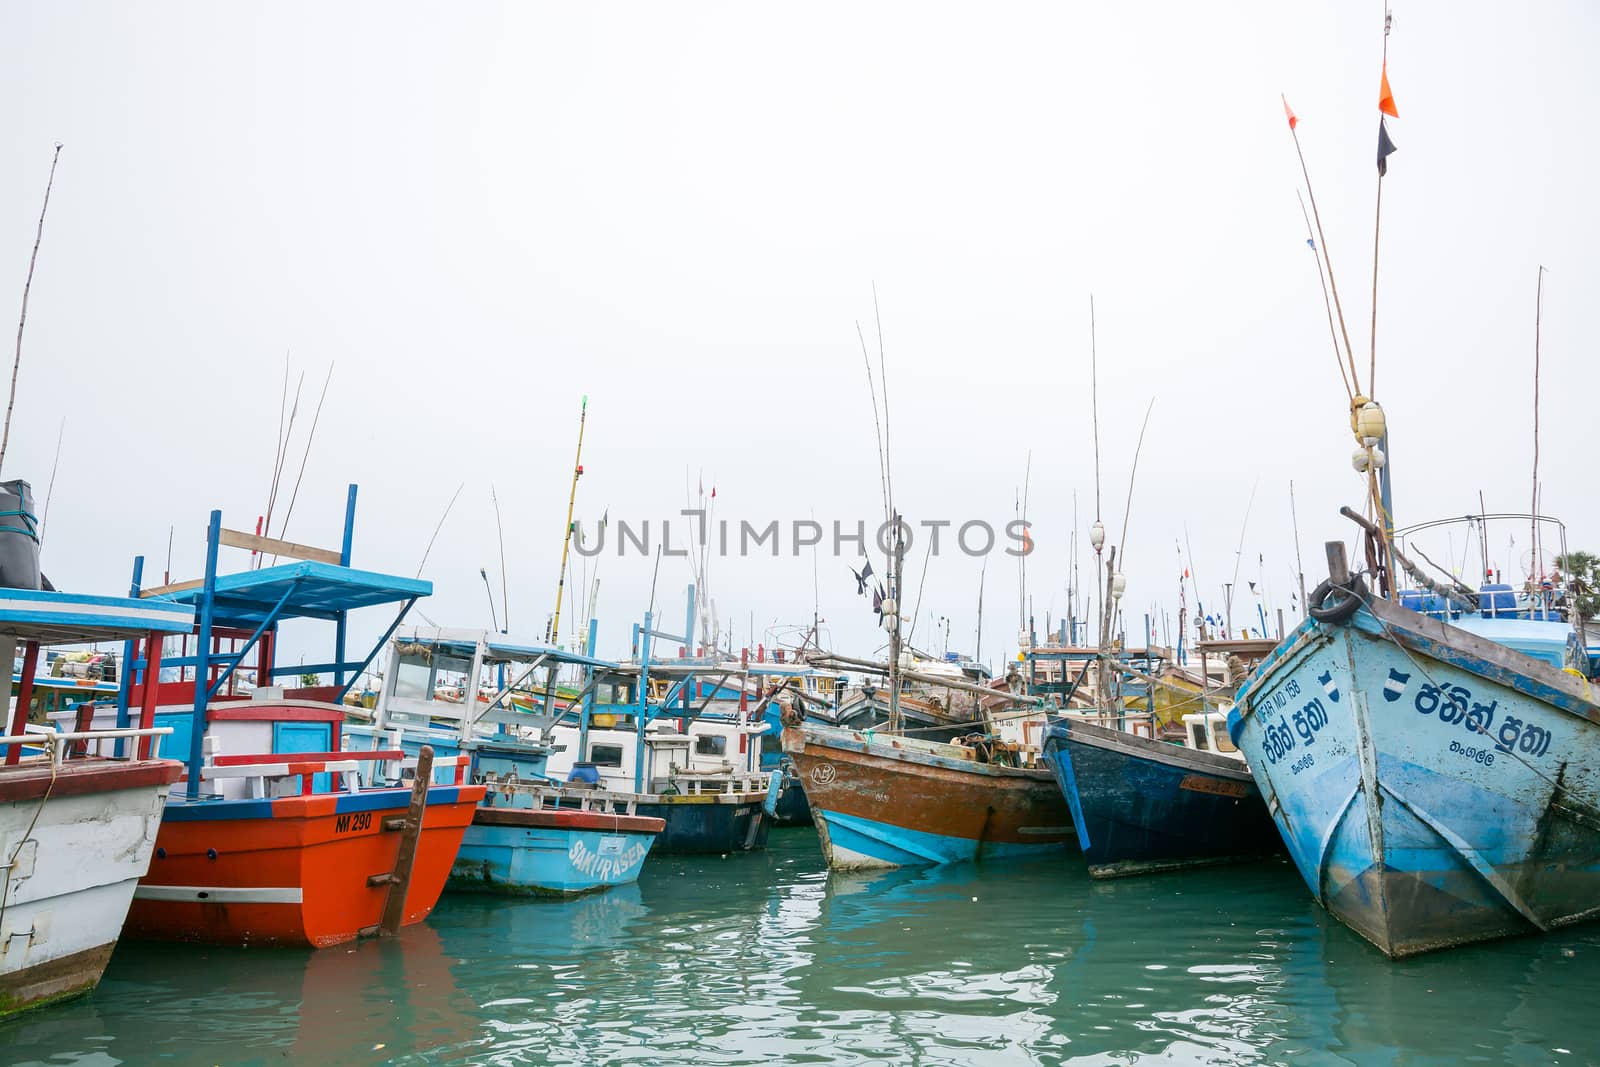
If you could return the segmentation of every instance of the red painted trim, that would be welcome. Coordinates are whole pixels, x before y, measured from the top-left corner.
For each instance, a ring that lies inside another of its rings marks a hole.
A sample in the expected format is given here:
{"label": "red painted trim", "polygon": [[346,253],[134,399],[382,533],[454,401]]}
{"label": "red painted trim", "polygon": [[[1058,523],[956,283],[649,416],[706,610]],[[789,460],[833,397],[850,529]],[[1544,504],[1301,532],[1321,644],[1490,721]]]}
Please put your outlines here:
{"label": "red painted trim", "polygon": [[664,819],[642,816],[618,815],[589,811],[566,809],[529,809],[481,807],[475,812],[474,824],[570,830],[656,834],[665,831]]}
{"label": "red painted trim", "polygon": [[[164,639],[152,633],[144,641],[147,665],[142,680],[140,723],[141,729],[151,729],[154,724],[158,684]],[[154,737],[145,737],[139,741],[139,754],[141,758],[150,758]],[[130,706],[132,695],[130,678]]]}
{"label": "red painted trim", "polygon": [[[39,652],[39,642],[26,642],[19,690],[16,699],[16,709],[10,731],[11,735],[21,735],[25,733]],[[13,767],[19,763],[23,747],[18,743],[7,746],[5,764]]]}
{"label": "red painted trim", "polygon": [[207,716],[208,721],[257,721],[342,722],[343,710],[331,707],[327,709],[313,708],[287,707],[266,701],[251,701],[248,706],[225,706],[208,709]]}
{"label": "red painted trim", "polygon": [[35,801],[43,797],[48,788],[50,797],[85,795],[146,787],[165,787],[176,781],[182,772],[183,764],[169,760],[118,761],[87,757],[83,759],[61,764],[56,773],[53,787],[50,766],[44,762],[31,762],[0,771],[0,803]]}
{"label": "red painted trim", "polygon": [[347,760],[399,760],[405,758],[405,754],[399,750],[370,751],[362,750],[310,753],[227,754],[215,756],[213,763],[217,766],[242,766],[246,765],[287,763],[291,768],[301,764]]}

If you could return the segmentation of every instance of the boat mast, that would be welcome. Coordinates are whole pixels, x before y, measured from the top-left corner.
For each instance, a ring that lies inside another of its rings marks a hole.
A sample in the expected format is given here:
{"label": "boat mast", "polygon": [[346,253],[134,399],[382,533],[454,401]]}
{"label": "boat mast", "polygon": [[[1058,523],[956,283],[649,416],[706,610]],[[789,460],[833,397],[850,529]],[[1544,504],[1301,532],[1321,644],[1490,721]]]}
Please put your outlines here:
{"label": "boat mast", "polygon": [[1542,576],[1542,561],[1540,557],[1539,524],[1539,482],[1538,477],[1539,455],[1540,348],[1542,317],[1542,281],[1546,268],[1540,264],[1538,268],[1536,296],[1536,319],[1533,388],[1533,447],[1531,528],[1530,549],[1536,578]]}
{"label": "boat mast", "polygon": [[573,517],[577,484],[583,470],[581,463],[581,451],[586,418],[587,396],[583,395],[581,403],[580,412],[580,423],[573,475],[571,485],[558,584],[558,590],[554,613],[552,617],[548,641],[552,646],[558,641],[560,615],[573,527]]}

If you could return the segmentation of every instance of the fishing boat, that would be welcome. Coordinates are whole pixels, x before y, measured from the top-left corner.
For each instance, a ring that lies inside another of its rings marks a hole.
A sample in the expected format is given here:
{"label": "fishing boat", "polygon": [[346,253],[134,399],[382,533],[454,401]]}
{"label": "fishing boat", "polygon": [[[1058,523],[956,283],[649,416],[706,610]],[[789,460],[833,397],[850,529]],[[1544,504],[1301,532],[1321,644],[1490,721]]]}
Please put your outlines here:
{"label": "fishing boat", "polygon": [[[437,753],[467,757],[470,780],[486,787],[450,872],[451,888],[552,895],[571,895],[635,882],[665,822],[639,813],[637,798],[584,784],[563,785],[547,774],[552,745],[541,736],[561,712],[552,698],[552,716],[539,713],[564,668],[578,670],[585,699],[596,671],[619,666],[598,659],[481,630],[408,627],[394,635],[371,724],[346,724],[344,740],[347,749],[397,749],[411,754],[428,744]],[[537,673],[543,669],[549,679],[541,691]]]}
{"label": "fishing boat", "polygon": [[1069,809],[1049,769],[1035,764],[1019,746],[981,742],[967,745],[929,741],[909,736],[815,725],[795,716],[782,733],[783,744],[802,778],[827,863],[837,870],[1061,855],[1075,837]]}
{"label": "fishing boat", "polygon": [[[716,656],[659,658],[655,652],[657,641],[678,642],[682,653],[695,648],[694,586],[690,585],[684,635],[657,630],[651,611],[635,626],[631,662],[597,669],[585,698],[551,726],[547,736],[554,745],[549,766],[552,776],[570,782],[582,782],[630,797],[637,814],[663,820],[666,826],[654,845],[658,853],[729,853],[764,848],[782,785],[782,775],[761,770],[761,738],[770,728],[757,711],[709,718],[705,708],[737,671]],[[707,696],[697,703],[693,698],[701,678],[712,679]],[[652,696],[652,678],[669,680],[657,696]]]}
{"label": "fishing boat", "polygon": [[[1228,720],[1229,734],[1244,753],[1290,852],[1312,895],[1343,923],[1393,957],[1514,934],[1546,931],[1600,916],[1600,710],[1592,685],[1600,676],[1600,649],[1557,585],[1552,595],[1536,577],[1521,603],[1510,586],[1489,579],[1478,589],[1428,576],[1407,559],[1411,538],[1440,524],[1387,532],[1345,508],[1366,530],[1377,590],[1349,571],[1342,542],[1328,544],[1329,578],[1309,597],[1310,617],[1266,659],[1244,687]],[[1466,516],[1469,527],[1502,517],[1523,526],[1552,522],[1544,516]],[[1415,590],[1394,590],[1393,563],[1419,582]]]}
{"label": "fishing boat", "polygon": [[1183,716],[1190,740],[1181,745],[1098,724],[1089,718],[1073,715],[1053,719],[1046,733],[1043,755],[1070,807],[1079,845],[1093,877],[1106,878],[1244,860],[1282,850],[1278,833],[1247,767],[1223,729],[1221,712]]}
{"label": "fishing boat", "polygon": [[[120,936],[137,881],[149,866],[167,790],[183,770],[178,762],[158,757],[161,738],[172,731],[128,721],[129,705],[149,709],[147,677],[132,687],[129,677],[107,703],[107,714],[121,716],[105,728],[61,731],[27,721],[42,647],[142,638],[159,641],[164,634],[189,632],[194,618],[193,608],[120,598],[14,588],[0,589],[0,654],[11,659],[20,643],[25,665],[15,681],[15,711],[0,742],[0,864],[0,1017],[94,989]],[[14,683],[7,677],[8,701]]]}
{"label": "fishing boat", "polygon": [[[174,752],[185,755],[185,774],[165,807],[151,868],[136,890],[127,925],[130,936],[225,943],[327,946],[422,921],[435,905],[485,787],[464,782],[467,759],[458,756],[409,758],[400,751],[342,752],[343,697],[417,600],[431,592],[430,582],[351,568],[356,489],[350,486],[341,551],[334,552],[222,528],[220,511],[211,512],[203,578],[142,591],[145,604],[186,608],[197,620],[194,654],[166,661],[192,677],[159,685],[154,725],[173,727]],[[276,660],[281,624],[295,619],[332,623],[335,649],[331,662],[282,666]],[[365,658],[349,659],[346,646],[352,612],[399,604],[398,612]],[[219,551],[225,546],[294,561],[220,574]],[[159,678],[162,668],[160,643],[151,643],[131,666]],[[255,686],[241,692],[240,667],[255,653]],[[451,767],[449,784],[432,784],[429,767]],[[286,677],[302,682],[296,689],[271,684]]]}
{"label": "fishing boat", "polygon": [[[1079,845],[1093,877],[1109,878],[1249,859],[1281,850],[1280,838],[1242,757],[1226,734],[1224,708],[1232,688],[1208,670],[1222,649],[1214,643],[1198,675],[1168,661],[1172,651],[1149,645],[1143,649],[1107,651],[1053,646],[1027,649],[1027,677],[1040,678],[1067,703],[1090,692],[1078,683],[1094,670],[1094,707],[1071,709],[1051,718],[1043,739],[1043,759],[1051,768],[1071,811]],[[1064,689],[1058,683],[1074,673],[1062,667],[1074,657],[1083,663],[1074,683]],[[1056,661],[1058,669],[1051,674],[1048,661]],[[1240,647],[1230,646],[1236,660]]]}

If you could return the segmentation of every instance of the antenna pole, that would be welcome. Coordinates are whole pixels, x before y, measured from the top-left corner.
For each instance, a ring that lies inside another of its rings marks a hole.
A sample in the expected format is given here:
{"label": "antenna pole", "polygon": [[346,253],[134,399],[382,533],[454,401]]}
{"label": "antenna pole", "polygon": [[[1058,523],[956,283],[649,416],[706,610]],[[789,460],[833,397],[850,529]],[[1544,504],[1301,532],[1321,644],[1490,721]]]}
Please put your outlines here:
{"label": "antenna pole", "polygon": [[586,419],[587,395],[582,398],[580,413],[580,423],[573,475],[569,495],[569,501],[559,577],[557,598],[550,628],[549,642],[552,646],[557,644],[561,609],[573,526],[573,516],[575,505],[575,497],[578,481],[583,471],[581,463],[581,450]]}

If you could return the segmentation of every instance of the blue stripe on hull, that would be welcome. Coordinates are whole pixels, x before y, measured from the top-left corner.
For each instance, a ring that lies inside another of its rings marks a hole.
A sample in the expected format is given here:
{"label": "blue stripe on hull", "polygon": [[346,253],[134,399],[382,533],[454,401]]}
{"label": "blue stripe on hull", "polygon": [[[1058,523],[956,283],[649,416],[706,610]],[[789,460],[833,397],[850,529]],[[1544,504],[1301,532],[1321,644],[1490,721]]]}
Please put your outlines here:
{"label": "blue stripe on hull", "polygon": [[[829,866],[840,869],[940,864],[980,859],[980,842],[975,839],[929,833],[874,820],[813,807],[814,816],[819,814]],[[1058,841],[1035,845],[988,842],[981,845],[981,858],[1041,858],[1061,855],[1061,846]]]}
{"label": "blue stripe on hull", "polygon": [[656,852],[668,854],[701,854],[764,849],[771,821],[762,812],[763,797],[753,797],[747,802],[735,804],[723,803],[691,803],[681,802],[637,803],[636,815],[663,819],[666,825],[656,842]]}
{"label": "blue stripe on hull", "polygon": [[1053,727],[1048,735],[1043,755],[1070,803],[1084,856],[1093,874],[1101,877],[1141,873],[1190,865],[1247,859],[1282,850],[1281,838],[1255,785],[1162,761],[1156,751],[1146,757],[1073,739],[1070,730]]}
{"label": "blue stripe on hull", "polygon": [[1312,893],[1332,914],[1392,956],[1518,933],[1549,929],[1600,914],[1595,888],[1600,868],[1600,834],[1594,768],[1600,760],[1600,732],[1591,722],[1529,695],[1529,685],[1508,686],[1471,669],[1464,656],[1445,663],[1366,632],[1364,611],[1352,627],[1306,627],[1251,680],[1248,712],[1231,724],[1275,815],[1296,864]]}
{"label": "blue stripe on hull", "polygon": [[467,828],[450,876],[450,887],[512,893],[570,895],[636,881],[656,835],[473,824]]}

